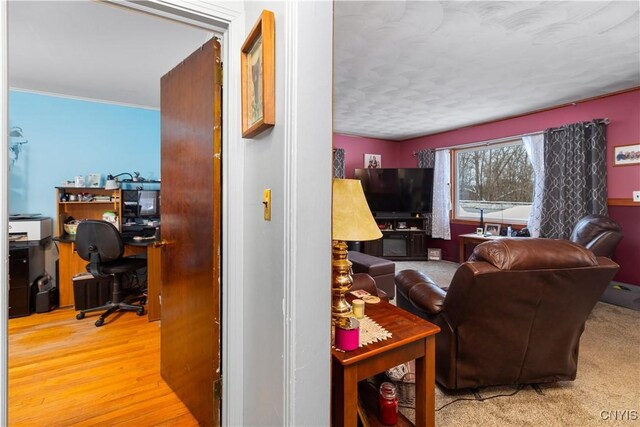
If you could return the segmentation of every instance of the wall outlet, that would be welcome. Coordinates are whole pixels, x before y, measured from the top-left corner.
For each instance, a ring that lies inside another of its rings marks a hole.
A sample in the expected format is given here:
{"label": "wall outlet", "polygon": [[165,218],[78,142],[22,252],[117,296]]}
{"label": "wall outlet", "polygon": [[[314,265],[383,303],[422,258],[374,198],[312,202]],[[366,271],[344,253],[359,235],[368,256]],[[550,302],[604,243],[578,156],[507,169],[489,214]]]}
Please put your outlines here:
{"label": "wall outlet", "polygon": [[640,191],[633,191],[633,201],[636,202],[640,202]]}

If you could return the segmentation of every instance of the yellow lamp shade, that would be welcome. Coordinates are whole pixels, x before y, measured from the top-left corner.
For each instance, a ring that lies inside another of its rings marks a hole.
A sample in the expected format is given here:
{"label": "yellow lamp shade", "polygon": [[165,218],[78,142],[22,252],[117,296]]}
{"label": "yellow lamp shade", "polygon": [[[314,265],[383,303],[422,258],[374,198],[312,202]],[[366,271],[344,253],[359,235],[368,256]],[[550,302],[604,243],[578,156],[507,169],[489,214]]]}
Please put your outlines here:
{"label": "yellow lamp shade", "polygon": [[382,234],[368,206],[360,181],[355,179],[333,179],[333,186],[332,209],[332,239],[342,241],[362,241],[375,240],[381,238]]}

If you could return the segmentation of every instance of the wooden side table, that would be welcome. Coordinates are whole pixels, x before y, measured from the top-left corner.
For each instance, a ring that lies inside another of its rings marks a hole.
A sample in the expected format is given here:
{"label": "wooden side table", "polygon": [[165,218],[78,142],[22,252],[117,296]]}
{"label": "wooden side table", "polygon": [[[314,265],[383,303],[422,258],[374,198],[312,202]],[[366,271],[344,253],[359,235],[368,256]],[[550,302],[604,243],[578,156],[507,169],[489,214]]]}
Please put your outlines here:
{"label": "wooden side table", "polygon": [[400,364],[415,359],[416,375],[416,397],[415,426],[435,426],[435,335],[440,331],[439,327],[421,318],[381,300],[379,304],[366,304],[365,314],[391,333],[392,337],[386,340],[364,346],[354,351],[344,352],[332,349],[332,380],[334,389],[332,410],[333,426],[357,426],[358,389],[358,382]]}
{"label": "wooden side table", "polygon": [[485,236],[481,234],[471,233],[459,235],[459,262],[463,264],[466,260],[466,244],[478,244],[482,243],[486,241],[499,239],[505,236]]}

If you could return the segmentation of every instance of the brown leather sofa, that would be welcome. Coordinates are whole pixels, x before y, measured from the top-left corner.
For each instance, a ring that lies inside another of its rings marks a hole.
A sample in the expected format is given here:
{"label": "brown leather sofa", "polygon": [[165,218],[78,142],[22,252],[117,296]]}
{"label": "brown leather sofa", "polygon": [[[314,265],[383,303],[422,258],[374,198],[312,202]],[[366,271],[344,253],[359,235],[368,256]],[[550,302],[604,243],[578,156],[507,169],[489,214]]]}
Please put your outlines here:
{"label": "brown leather sofa", "polygon": [[580,220],[575,226],[569,241],[573,242],[585,247],[590,250],[597,256],[605,256],[611,258],[616,247],[622,238],[621,227],[614,221],[610,218],[602,215],[588,215]]}
{"label": "brown leather sofa", "polygon": [[375,280],[377,288],[383,290],[391,300],[395,297],[395,286],[394,282],[395,272],[395,262],[356,251],[348,251],[348,259],[353,263],[352,267],[353,273],[365,273],[369,275]]}
{"label": "brown leather sofa", "polygon": [[483,243],[476,247],[468,262],[463,263],[456,271],[447,292],[438,287],[430,278],[414,270],[401,271],[396,277],[397,305],[436,324],[442,329],[436,337],[436,380],[448,389],[473,388],[494,385],[541,383],[575,379],[577,369],[579,342],[587,318],[602,293],[619,268],[617,264],[605,257],[596,258],[592,252],[567,240],[507,238]]}

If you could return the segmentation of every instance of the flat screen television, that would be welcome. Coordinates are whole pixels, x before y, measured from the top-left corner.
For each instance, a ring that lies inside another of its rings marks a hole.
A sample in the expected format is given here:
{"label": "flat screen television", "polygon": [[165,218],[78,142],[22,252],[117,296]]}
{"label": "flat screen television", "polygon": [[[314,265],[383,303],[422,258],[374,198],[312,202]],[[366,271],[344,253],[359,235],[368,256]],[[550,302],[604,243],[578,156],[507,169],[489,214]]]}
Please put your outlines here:
{"label": "flat screen television", "polygon": [[355,170],[355,178],[361,181],[367,201],[372,212],[379,215],[413,215],[417,213],[430,213],[432,209],[433,179],[433,168],[368,168]]}

